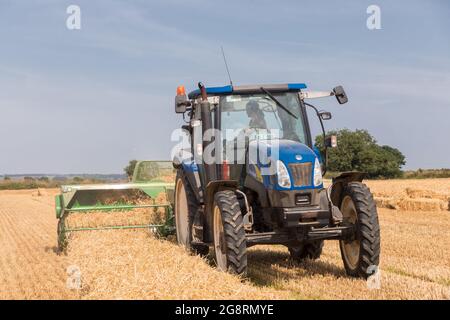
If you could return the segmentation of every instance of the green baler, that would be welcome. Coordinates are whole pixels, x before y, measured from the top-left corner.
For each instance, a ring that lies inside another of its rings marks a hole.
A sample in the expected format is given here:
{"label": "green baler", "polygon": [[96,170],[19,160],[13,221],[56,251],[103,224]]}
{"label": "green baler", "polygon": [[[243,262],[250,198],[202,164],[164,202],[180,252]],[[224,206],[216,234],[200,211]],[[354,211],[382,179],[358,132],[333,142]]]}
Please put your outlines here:
{"label": "green baler", "polygon": [[[58,247],[61,252],[66,248],[69,233],[83,231],[118,229],[133,229],[146,228],[160,235],[167,235],[174,231],[173,213],[174,175],[174,170],[170,161],[139,161],[136,165],[131,183],[111,184],[69,185],[61,185],[61,193],[55,197],[56,216],[58,220]],[[70,226],[67,222],[69,215],[75,213],[105,212],[112,213],[131,211],[139,208],[147,208],[151,210],[163,209],[165,213],[165,221],[157,224],[148,223],[140,224],[130,223],[119,225],[104,225]],[[161,193],[165,193],[166,203],[157,203],[156,199]],[[136,204],[136,199],[140,200]]]}

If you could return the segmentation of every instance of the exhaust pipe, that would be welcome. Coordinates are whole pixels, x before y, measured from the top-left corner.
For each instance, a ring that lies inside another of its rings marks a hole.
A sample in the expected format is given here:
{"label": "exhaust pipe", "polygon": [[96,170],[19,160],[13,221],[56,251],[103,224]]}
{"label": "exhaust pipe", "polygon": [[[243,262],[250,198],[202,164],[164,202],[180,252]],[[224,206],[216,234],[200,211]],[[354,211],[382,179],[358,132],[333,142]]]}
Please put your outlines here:
{"label": "exhaust pipe", "polygon": [[205,134],[208,130],[212,129],[212,117],[210,109],[210,104],[208,100],[207,95],[206,89],[203,83],[199,82],[198,85],[201,95],[201,101],[200,106],[201,110],[202,130],[202,146],[203,150],[202,155],[202,163],[204,168],[205,174],[205,187],[210,182],[216,180],[216,172],[214,164],[207,164],[205,161],[205,156],[204,152],[209,145],[214,143],[214,141],[204,141]]}

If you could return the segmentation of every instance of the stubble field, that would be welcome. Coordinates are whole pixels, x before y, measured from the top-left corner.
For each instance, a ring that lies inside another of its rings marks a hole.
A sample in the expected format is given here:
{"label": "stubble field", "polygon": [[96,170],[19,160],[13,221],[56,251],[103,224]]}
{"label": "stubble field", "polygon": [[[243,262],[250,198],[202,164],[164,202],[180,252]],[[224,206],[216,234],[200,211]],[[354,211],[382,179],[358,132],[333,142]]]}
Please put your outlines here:
{"label": "stubble field", "polygon": [[259,246],[249,249],[249,277],[245,279],[216,271],[210,260],[188,254],[171,240],[158,240],[145,231],[98,231],[79,233],[72,238],[66,255],[56,255],[56,222],[53,198],[58,190],[45,190],[39,195],[34,191],[0,191],[0,299],[215,299],[219,298],[240,299],[450,299],[450,212],[446,206],[450,192],[450,179],[369,181],[368,184],[376,196],[381,227],[382,246],[380,267],[381,283],[380,289],[369,289],[366,281],[346,276],[340,256],[338,242],[327,241],[320,260],[297,263],[290,261],[287,249],[281,246]]}

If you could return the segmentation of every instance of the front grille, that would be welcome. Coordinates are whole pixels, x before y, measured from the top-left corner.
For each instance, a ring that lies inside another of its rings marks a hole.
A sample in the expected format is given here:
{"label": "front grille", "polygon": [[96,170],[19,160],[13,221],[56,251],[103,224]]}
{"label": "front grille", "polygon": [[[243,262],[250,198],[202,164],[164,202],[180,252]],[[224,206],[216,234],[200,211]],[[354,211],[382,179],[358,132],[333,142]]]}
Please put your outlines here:
{"label": "front grille", "polygon": [[297,187],[311,186],[312,184],[312,163],[308,162],[306,163],[293,163],[289,164],[289,166],[294,182],[294,186]]}

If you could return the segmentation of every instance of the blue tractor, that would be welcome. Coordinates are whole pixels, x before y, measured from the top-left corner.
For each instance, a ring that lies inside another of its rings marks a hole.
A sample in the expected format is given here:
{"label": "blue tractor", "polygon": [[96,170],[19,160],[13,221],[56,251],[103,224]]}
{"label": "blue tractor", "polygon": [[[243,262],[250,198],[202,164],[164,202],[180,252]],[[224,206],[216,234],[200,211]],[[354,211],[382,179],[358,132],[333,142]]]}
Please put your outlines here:
{"label": "blue tractor", "polygon": [[[175,102],[175,112],[182,114],[186,124],[181,127],[187,141],[175,154],[173,164],[177,172],[174,199],[174,211],[178,243],[193,252],[206,255],[213,246],[216,265],[220,270],[245,275],[247,271],[247,248],[261,244],[275,244],[287,246],[293,260],[316,259],[320,257],[325,239],[338,240],[347,275],[367,278],[378,269],[380,251],[380,231],[376,206],[369,188],[363,182],[364,172],[345,172],[333,179],[329,187],[324,188],[323,179],[327,164],[327,148],[336,146],[336,136],[326,137],[322,120],[332,119],[330,112],[321,112],[307,101],[312,98],[335,96],[340,105],[348,101],[344,88],[339,86],[328,92],[308,92],[304,83],[247,85],[205,88],[201,82],[198,89],[186,94],[183,86],[178,87]],[[322,151],[314,146],[306,109],[310,107],[318,117],[322,128],[324,141]]]}

